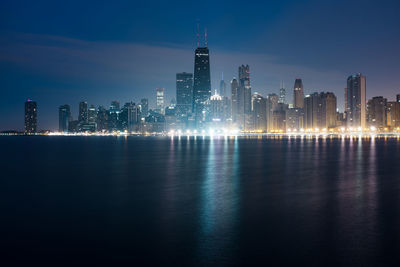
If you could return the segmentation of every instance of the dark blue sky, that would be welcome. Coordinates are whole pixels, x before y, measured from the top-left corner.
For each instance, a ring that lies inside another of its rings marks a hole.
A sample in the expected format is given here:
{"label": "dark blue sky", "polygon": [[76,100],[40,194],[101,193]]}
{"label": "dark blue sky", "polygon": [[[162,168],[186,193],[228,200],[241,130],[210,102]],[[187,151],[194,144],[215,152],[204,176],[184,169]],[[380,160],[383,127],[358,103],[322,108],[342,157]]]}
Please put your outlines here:
{"label": "dark blue sky", "polygon": [[111,100],[118,100],[122,103],[146,97],[154,104],[156,87],[165,87],[168,101],[175,95],[175,72],[193,72],[196,21],[208,29],[208,40],[211,56],[212,87],[217,88],[222,71],[228,83],[237,73],[237,67],[242,64],[250,64],[252,89],[264,95],[278,92],[280,81],[284,79],[290,102],[294,79],[302,77],[306,93],[317,91],[334,91],[338,97],[339,109],[343,109],[343,94],[347,76],[353,73],[361,72],[367,76],[367,96],[382,95],[391,100],[400,92],[400,1],[288,0],[270,1],[57,1],[14,1],[2,0],[0,4],[0,124],[0,129],[23,129],[23,104],[27,97],[38,101],[39,129],[58,129],[58,105],[69,104],[76,119],[78,101],[85,100],[90,104],[109,106]]}

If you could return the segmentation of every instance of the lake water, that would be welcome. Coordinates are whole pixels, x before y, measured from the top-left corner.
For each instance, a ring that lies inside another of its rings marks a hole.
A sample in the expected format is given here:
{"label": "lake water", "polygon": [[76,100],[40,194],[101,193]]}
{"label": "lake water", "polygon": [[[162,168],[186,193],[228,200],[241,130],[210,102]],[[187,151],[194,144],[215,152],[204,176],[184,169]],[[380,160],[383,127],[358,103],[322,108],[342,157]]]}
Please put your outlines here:
{"label": "lake water", "polygon": [[0,210],[1,262],[32,266],[37,263],[56,266],[98,265],[154,265],[214,265],[223,266],[259,264],[274,266],[302,265],[311,266],[385,266],[400,265],[400,140],[395,138],[345,138],[213,137],[59,137],[34,136],[30,137],[0,137]]}

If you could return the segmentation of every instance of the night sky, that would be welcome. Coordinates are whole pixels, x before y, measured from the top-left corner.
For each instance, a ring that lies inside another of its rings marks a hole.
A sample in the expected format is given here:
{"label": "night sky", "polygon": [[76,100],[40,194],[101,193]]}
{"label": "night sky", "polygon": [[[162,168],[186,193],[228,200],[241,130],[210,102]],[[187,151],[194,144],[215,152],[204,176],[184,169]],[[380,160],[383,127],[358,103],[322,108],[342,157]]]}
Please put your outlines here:
{"label": "night sky", "polygon": [[338,108],[343,110],[343,97],[347,75],[360,72],[367,76],[367,98],[380,94],[392,101],[400,90],[400,1],[290,0],[267,1],[77,1],[35,1],[1,0],[0,5],[0,130],[22,129],[24,102],[28,97],[38,102],[38,129],[58,129],[58,105],[69,104],[76,120],[79,101],[86,100],[89,104],[109,106],[112,100],[119,100],[122,104],[129,101],[137,102],[144,97],[149,98],[151,104],[155,104],[155,87],[166,87],[167,101],[175,97],[175,74],[180,71],[193,72],[194,51],[196,43],[195,33],[197,20],[202,28],[207,27],[210,52],[212,87],[217,89],[222,71],[227,83],[236,75],[239,64],[250,64],[252,91],[263,94],[277,93],[281,79],[289,92],[288,99],[292,103],[292,88],[296,77],[302,78],[306,94],[316,91],[332,91],[338,96]]}

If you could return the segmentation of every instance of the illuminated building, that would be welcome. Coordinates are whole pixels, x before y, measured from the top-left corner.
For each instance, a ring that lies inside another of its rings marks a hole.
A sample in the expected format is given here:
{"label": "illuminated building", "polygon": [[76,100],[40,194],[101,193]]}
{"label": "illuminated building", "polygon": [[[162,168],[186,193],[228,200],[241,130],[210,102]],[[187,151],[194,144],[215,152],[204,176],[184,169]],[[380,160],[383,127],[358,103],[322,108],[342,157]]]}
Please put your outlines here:
{"label": "illuminated building", "polygon": [[237,123],[238,127],[244,130],[248,130],[252,127],[251,112],[252,114],[251,107],[251,95],[250,74],[250,70],[249,65],[241,65],[239,68],[239,78],[238,101],[238,112]]}
{"label": "illuminated building", "polygon": [[257,131],[267,132],[267,100],[259,94],[255,92],[252,96],[252,103],[253,123],[253,129]]}
{"label": "illuminated building", "polygon": [[107,131],[108,129],[108,117],[109,113],[108,112],[104,107],[100,106],[97,111],[97,130],[100,131]]}
{"label": "illuminated building", "polygon": [[284,103],[285,105],[286,101],[286,88],[285,90],[284,85],[282,81],[279,92],[279,103]]}
{"label": "illuminated building", "polygon": [[232,121],[233,123],[237,123],[239,109],[238,104],[238,92],[239,86],[238,81],[234,78],[231,82],[231,113]]}
{"label": "illuminated building", "polygon": [[326,93],[321,93],[322,103],[322,113],[321,124],[320,128],[325,128],[327,129],[334,128],[338,125],[336,125],[337,121],[337,99],[334,93],[328,92]]}
{"label": "illuminated building", "polygon": [[224,113],[223,103],[223,99],[216,91],[215,94],[210,97],[209,104],[210,111],[209,112],[210,117],[210,121],[215,122],[222,122],[225,116]]}
{"label": "illuminated building", "polygon": [[266,105],[267,105],[266,109],[267,127],[267,131],[270,132],[273,130],[274,130],[273,123],[273,113],[276,109],[278,105],[279,101],[279,99],[278,95],[274,94],[269,94],[267,98],[267,102]]}
{"label": "illuminated building", "polygon": [[386,127],[387,123],[387,115],[386,111],[387,107],[387,99],[382,97],[383,96],[379,96],[375,97],[371,98],[373,99],[368,100],[367,107],[367,116],[368,126],[373,127],[380,128],[382,128]]}
{"label": "illuminated building", "polygon": [[142,98],[141,101],[140,105],[141,111],[141,117],[143,118],[147,116],[148,114],[148,99],[146,98]]}
{"label": "illuminated building", "polygon": [[88,122],[91,123],[96,123],[97,121],[97,111],[94,105],[91,105],[88,109]]}
{"label": "illuminated building", "polygon": [[201,126],[202,123],[205,122],[206,114],[206,101],[210,98],[211,94],[210,64],[209,51],[207,47],[207,36],[205,33],[205,43],[204,47],[199,47],[199,40],[197,43],[197,47],[195,51],[194,70],[193,96],[193,108],[192,108],[195,119],[196,126]]}
{"label": "illuminated building", "polygon": [[25,111],[24,122],[25,120],[24,128],[24,132],[28,134],[35,133],[37,132],[37,104],[36,102],[29,99],[25,102]]}
{"label": "illuminated building", "polygon": [[304,128],[309,129],[317,129],[315,128],[324,129],[335,128],[337,119],[337,103],[336,96],[332,93],[328,92],[326,93],[323,92],[319,93],[314,93],[305,97],[304,102]]}
{"label": "illuminated building", "polygon": [[274,111],[273,112],[272,123],[272,127],[273,131],[286,132],[286,111],[288,108],[288,106],[287,105],[282,103],[278,103]]}
{"label": "illuminated building", "polygon": [[241,65],[239,68],[239,92],[240,90],[239,97],[239,104],[241,111],[245,114],[250,114],[251,112],[251,93],[250,76],[250,72],[249,65]]}
{"label": "illuminated building", "polygon": [[176,76],[176,89],[177,113],[179,117],[183,117],[187,118],[187,117],[192,110],[193,92],[193,74],[184,72],[182,73],[177,73]]}
{"label": "illuminated building", "polygon": [[286,112],[286,129],[296,130],[299,131],[304,128],[304,112],[302,108],[289,108]]}
{"label": "illuminated building", "polygon": [[156,109],[160,114],[164,114],[164,102],[165,104],[164,97],[164,88],[157,88],[156,91]]}
{"label": "illuminated building", "polygon": [[304,106],[304,93],[303,84],[301,79],[297,78],[295,81],[294,86],[294,90],[293,94],[294,98],[293,105],[294,108],[303,108]]}
{"label": "illuminated building", "polygon": [[108,131],[110,131],[110,132],[119,130],[119,115],[121,111],[120,109],[120,105],[118,101],[112,101],[111,104],[108,114],[108,122],[107,120]]}
{"label": "illuminated building", "polygon": [[222,72],[222,77],[220,83],[219,91],[219,95],[222,97],[226,97],[227,96],[226,93],[226,84],[224,80],[223,74]]}
{"label": "illuminated building", "polygon": [[70,106],[66,104],[59,107],[59,132],[68,132],[69,128],[69,123],[71,119]]}
{"label": "illuminated building", "polygon": [[79,123],[86,123],[88,120],[88,106],[87,102],[83,101],[79,103],[79,110],[78,119]]}
{"label": "illuminated building", "polygon": [[348,77],[347,82],[347,87],[345,90],[345,111],[347,123],[347,127],[360,127],[364,129],[366,126],[366,77],[361,74],[357,74]]}
{"label": "illuminated building", "polygon": [[387,102],[387,126],[388,126],[392,128],[396,127],[400,127],[400,102],[394,101],[392,102]]}

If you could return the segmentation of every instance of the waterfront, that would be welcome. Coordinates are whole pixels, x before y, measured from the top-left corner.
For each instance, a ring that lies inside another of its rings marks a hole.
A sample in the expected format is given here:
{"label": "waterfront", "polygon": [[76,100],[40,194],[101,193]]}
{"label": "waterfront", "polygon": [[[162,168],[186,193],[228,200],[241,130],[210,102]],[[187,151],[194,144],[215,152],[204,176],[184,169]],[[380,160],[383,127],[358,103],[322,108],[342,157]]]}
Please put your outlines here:
{"label": "waterfront", "polygon": [[379,266],[399,263],[400,235],[400,142],[398,138],[349,137],[343,138],[308,138],[279,136],[227,137],[132,137],[35,136],[19,137],[0,137],[2,174],[1,183],[1,248],[8,260],[12,259],[17,263],[38,263],[58,265],[98,264],[127,264],[234,265],[260,263],[275,265],[350,265]]}

